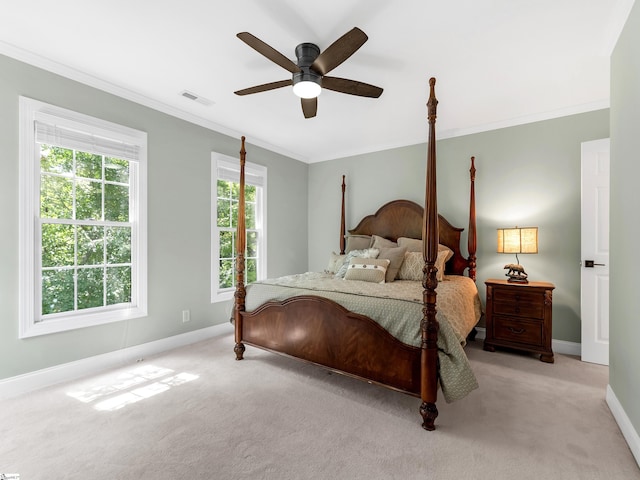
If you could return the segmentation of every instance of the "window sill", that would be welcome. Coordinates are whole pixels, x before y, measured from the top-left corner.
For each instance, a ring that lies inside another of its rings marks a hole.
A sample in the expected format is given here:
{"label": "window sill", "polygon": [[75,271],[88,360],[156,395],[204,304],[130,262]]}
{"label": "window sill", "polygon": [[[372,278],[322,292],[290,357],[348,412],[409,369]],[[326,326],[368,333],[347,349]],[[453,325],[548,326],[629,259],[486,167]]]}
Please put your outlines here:
{"label": "window sill", "polygon": [[215,303],[232,300],[234,299],[235,289],[220,291],[213,295],[212,300],[211,298],[211,303]]}
{"label": "window sill", "polygon": [[19,339],[27,338],[72,330],[138,318],[147,316],[146,310],[136,307],[130,307],[94,313],[87,313],[63,316],[58,317],[45,320],[41,322],[25,324],[21,325]]}

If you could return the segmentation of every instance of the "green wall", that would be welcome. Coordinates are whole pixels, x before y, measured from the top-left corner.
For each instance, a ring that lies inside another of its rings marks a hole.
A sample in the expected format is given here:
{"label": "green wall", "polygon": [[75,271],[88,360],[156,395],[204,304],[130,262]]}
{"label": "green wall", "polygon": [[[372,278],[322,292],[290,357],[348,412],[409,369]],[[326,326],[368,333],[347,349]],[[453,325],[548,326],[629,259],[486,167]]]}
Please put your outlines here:
{"label": "green wall", "polygon": [[610,385],[630,420],[636,432],[640,432],[640,384],[639,380],[640,350],[637,343],[640,338],[640,325],[637,287],[636,242],[640,235],[640,215],[637,210],[640,203],[640,164],[639,160],[640,144],[640,38],[640,2],[636,2],[631,12],[611,58],[611,161],[610,290]]}
{"label": "green wall", "polygon": [[[211,152],[215,151],[238,158],[240,138],[232,138],[4,56],[0,55],[0,170],[0,366],[0,379],[164,338],[228,321],[232,302],[211,303],[210,287],[211,187]],[[18,333],[18,100],[19,95],[25,96],[148,132],[148,317],[21,340]],[[307,232],[290,218],[305,219],[307,214],[306,194],[308,165],[251,145],[251,132],[247,132],[247,161],[268,166],[268,274],[274,276],[303,271],[307,268]],[[191,310],[191,321],[183,325],[180,314],[183,309]]]}
{"label": "green wall", "polygon": [[[580,154],[581,142],[609,137],[609,110],[592,112],[465,136],[437,141],[438,206],[440,212],[453,224],[467,229],[468,223],[470,155],[476,157],[476,188],[478,243],[477,279],[480,292],[484,299],[484,281],[489,278],[503,278],[505,263],[515,263],[515,256],[496,254],[496,228],[514,226],[539,226],[539,254],[518,256],[532,280],[550,281],[556,285],[554,296],[553,339],[580,343]],[[324,269],[330,251],[339,249],[340,187],[342,175],[346,175],[347,189],[347,229],[354,227],[360,219],[392,199],[405,198],[424,205],[426,144],[406,147],[312,164],[309,171],[309,270]],[[446,115],[446,105],[439,104],[439,117]]]}

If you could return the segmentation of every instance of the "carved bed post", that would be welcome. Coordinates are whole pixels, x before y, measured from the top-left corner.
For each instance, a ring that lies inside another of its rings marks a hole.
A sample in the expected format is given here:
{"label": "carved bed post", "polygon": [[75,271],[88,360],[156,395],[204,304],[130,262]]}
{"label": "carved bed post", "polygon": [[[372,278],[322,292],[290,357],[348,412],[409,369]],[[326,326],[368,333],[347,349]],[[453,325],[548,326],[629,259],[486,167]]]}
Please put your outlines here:
{"label": "carved bed post", "polygon": [[345,254],[346,241],[345,236],[345,227],[346,223],[345,216],[345,174],[342,177],[342,193],[341,214],[340,237],[340,253],[341,255]]}
{"label": "carved bed post", "polygon": [[474,163],[476,157],[472,156],[471,158],[470,177],[470,197],[469,220],[468,242],[469,264],[469,276],[472,280],[476,280],[476,259],[477,244],[476,221],[475,196],[475,175],[476,171]]}
{"label": "carved bed post", "polygon": [[245,349],[242,339],[242,313],[245,309],[245,300],[246,292],[244,284],[245,256],[246,237],[245,220],[245,164],[246,160],[245,141],[245,137],[241,136],[240,164],[240,176],[239,199],[237,225],[236,252],[236,290],[234,295],[235,301],[234,319],[235,331],[235,343],[234,351],[236,354],[236,360],[242,360]]}
{"label": "carved bed post", "polygon": [[420,410],[423,420],[422,426],[427,430],[435,430],[434,422],[438,414],[436,406],[438,379],[437,338],[439,325],[436,316],[436,293],[437,281],[435,264],[438,252],[439,234],[437,203],[436,174],[436,147],[435,128],[437,105],[438,101],[435,96],[435,78],[431,78],[429,82],[430,86],[430,95],[427,103],[429,128],[425,202],[423,232],[423,258],[425,262],[423,270],[423,285],[424,289],[423,298],[423,318],[421,322],[421,403]]}

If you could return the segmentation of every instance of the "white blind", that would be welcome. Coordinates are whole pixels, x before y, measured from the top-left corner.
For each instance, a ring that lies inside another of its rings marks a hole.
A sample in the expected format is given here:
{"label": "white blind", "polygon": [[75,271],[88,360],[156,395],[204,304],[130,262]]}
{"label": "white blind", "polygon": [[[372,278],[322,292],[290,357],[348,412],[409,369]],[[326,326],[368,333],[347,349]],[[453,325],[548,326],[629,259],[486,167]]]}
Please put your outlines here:
{"label": "white blind", "polygon": [[[240,165],[236,166],[219,161],[217,168],[217,178],[221,180],[230,181],[238,183],[240,180]],[[245,183],[255,186],[264,187],[264,178],[261,173],[254,171],[245,164]]]}
{"label": "white blind", "polygon": [[65,148],[73,149],[133,161],[139,161],[140,151],[140,146],[120,140],[106,137],[83,131],[76,130],[62,125],[51,124],[36,120],[35,122],[35,139],[37,143],[58,146]]}

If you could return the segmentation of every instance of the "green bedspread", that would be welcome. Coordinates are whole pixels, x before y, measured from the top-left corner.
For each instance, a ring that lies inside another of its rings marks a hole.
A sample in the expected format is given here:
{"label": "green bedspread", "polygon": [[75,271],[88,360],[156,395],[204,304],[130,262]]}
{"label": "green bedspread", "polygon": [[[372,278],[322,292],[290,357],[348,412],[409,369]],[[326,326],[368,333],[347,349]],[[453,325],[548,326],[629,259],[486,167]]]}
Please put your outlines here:
{"label": "green bedspread", "polygon": [[[245,311],[251,312],[267,301],[281,301],[294,296],[305,295],[316,295],[330,299],[351,311],[367,316],[377,322],[401,342],[419,347],[421,341],[420,322],[422,318],[422,282],[396,280],[391,283],[380,284],[336,278],[329,273],[309,272],[304,274],[293,275],[252,283],[247,286]],[[440,383],[445,401],[451,402],[465,396],[479,386],[463,349],[466,337],[481,316],[481,304],[475,283],[470,278],[459,276],[449,276],[437,286],[437,318],[440,326],[438,340],[440,368]]]}

